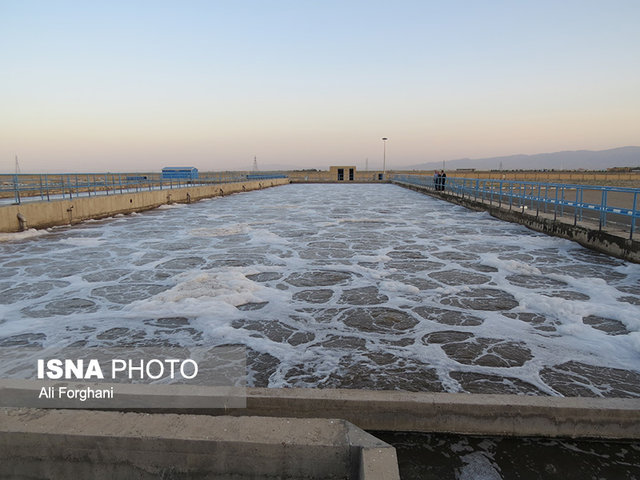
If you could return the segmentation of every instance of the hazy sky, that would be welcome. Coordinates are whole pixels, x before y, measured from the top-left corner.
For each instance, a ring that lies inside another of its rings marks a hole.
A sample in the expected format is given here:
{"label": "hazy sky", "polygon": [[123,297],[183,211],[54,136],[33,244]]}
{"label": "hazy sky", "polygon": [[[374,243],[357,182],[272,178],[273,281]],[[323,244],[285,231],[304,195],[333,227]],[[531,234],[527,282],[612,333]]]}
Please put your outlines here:
{"label": "hazy sky", "polygon": [[193,165],[201,169],[250,169],[255,155],[259,164],[325,168],[331,164],[351,164],[382,168],[382,137],[387,137],[387,167],[461,158],[640,145],[640,0],[431,1],[323,0],[118,1],[0,0],[0,172],[13,172],[16,154],[23,172],[157,170],[168,165]]}

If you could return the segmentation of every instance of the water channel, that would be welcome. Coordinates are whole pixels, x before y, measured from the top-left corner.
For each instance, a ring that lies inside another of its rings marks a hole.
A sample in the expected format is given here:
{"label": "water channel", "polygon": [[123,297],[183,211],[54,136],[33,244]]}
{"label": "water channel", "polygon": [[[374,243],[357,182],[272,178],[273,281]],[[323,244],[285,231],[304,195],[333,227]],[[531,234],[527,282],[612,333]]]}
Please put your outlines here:
{"label": "water channel", "polygon": [[184,205],[175,205],[140,214],[90,222],[71,228],[56,228],[22,240],[6,236],[0,244],[0,346],[129,346],[244,344],[249,350],[249,386],[323,387],[549,395],[640,397],[640,266],[587,250],[572,242],[550,237],[394,185],[290,185]]}

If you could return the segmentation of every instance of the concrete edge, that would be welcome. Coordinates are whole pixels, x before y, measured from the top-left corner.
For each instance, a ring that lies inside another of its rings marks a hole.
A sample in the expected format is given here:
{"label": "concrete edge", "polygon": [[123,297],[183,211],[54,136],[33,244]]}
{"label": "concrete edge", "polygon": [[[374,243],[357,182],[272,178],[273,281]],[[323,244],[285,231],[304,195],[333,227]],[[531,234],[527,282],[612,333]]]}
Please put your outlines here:
{"label": "concrete edge", "polygon": [[640,399],[611,398],[547,397],[511,395],[433,393],[388,391],[293,389],[267,389],[247,388],[247,408],[244,413],[237,411],[227,412],[233,414],[277,415],[280,411],[292,416],[321,416],[343,418],[365,430],[447,433],[482,435],[630,439],[640,439]]}
{"label": "concrete edge", "polygon": [[575,225],[559,220],[555,220],[533,215],[529,213],[522,213],[516,210],[509,211],[499,207],[490,205],[444,192],[436,192],[424,187],[394,180],[394,184],[477,211],[485,211],[496,218],[513,223],[517,223],[538,232],[574,241],[587,248],[635,263],[640,263],[640,241],[621,237],[612,233],[583,225]]}
{"label": "concrete edge", "polygon": [[40,475],[46,470],[48,478],[65,478],[71,475],[83,478],[115,475],[119,478],[151,478],[171,472],[182,475],[238,475],[253,478],[357,478],[370,480],[399,479],[397,460],[394,448],[343,420],[248,417],[208,417],[180,414],[149,414],[77,410],[2,409],[0,413],[0,473],[7,475]]}
{"label": "concrete edge", "polygon": [[[640,398],[611,398],[549,397],[514,395],[410,392],[338,389],[270,388],[246,388],[235,392],[214,387],[199,387],[192,392],[186,391],[180,396],[194,396],[194,404],[206,405],[207,397],[218,408],[176,408],[157,400],[168,397],[158,386],[125,385],[124,395],[129,395],[138,402],[131,409],[99,407],[104,410],[122,410],[153,413],[179,413],[213,415],[277,417],[284,415],[294,418],[342,418],[365,430],[376,431],[422,432],[484,435],[627,439],[640,439]],[[30,381],[2,380],[0,384],[1,398],[25,398],[37,396],[39,382]],[[244,401],[245,408],[219,408],[221,395],[227,397],[225,405],[233,405]],[[193,399],[184,398],[185,405]]]}
{"label": "concrete edge", "polygon": [[354,425],[347,421],[347,434],[348,442],[352,450],[352,478],[357,478],[360,480],[383,480],[399,478],[399,471],[396,450],[384,442]]}

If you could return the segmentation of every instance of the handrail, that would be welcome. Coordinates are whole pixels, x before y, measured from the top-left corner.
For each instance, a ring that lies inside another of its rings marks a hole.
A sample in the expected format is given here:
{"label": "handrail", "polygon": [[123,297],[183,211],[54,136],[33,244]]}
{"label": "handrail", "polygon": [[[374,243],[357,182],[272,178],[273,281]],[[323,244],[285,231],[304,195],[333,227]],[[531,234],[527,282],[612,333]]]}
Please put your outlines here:
{"label": "handrail", "polygon": [[[632,239],[640,213],[638,200],[640,189],[636,188],[522,181],[495,179],[477,179],[461,177],[446,177],[444,185],[444,193],[470,198],[481,203],[487,203],[512,210],[515,206],[523,213],[535,210],[537,217],[541,211],[547,214],[552,207],[555,220],[568,214],[573,215],[575,225],[591,212],[597,215],[597,219],[590,215],[590,220],[597,221],[600,230],[610,223],[629,228],[629,238]],[[396,175],[391,176],[393,181],[415,185],[434,191],[442,191],[437,186],[437,179],[430,175]],[[611,193],[616,193],[616,199],[612,200]]]}
{"label": "handrail", "polygon": [[106,195],[136,191],[166,189],[256,180],[287,178],[284,174],[234,174],[228,172],[213,175],[188,178],[163,178],[160,173],[141,174],[133,173],[70,173],[48,174],[0,174],[0,200],[10,201],[13,197],[13,204],[20,204],[24,201],[31,200],[49,201],[64,198],[72,199],[83,196]]}

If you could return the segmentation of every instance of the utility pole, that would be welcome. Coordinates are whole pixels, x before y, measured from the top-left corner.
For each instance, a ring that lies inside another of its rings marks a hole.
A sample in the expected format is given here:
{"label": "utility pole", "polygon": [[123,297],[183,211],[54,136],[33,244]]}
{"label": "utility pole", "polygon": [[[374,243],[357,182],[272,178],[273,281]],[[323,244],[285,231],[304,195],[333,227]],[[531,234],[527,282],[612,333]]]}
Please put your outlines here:
{"label": "utility pole", "polygon": [[253,171],[256,172],[258,171],[257,158],[258,157],[254,156],[253,165]]}
{"label": "utility pole", "polygon": [[387,174],[386,173],[386,141],[388,140],[387,136],[382,138],[383,142],[383,175]]}
{"label": "utility pole", "polygon": [[17,153],[15,156],[15,172],[13,181],[14,183],[14,193],[15,203],[19,205],[21,203],[20,198],[20,193],[18,175],[20,174],[20,170]]}

